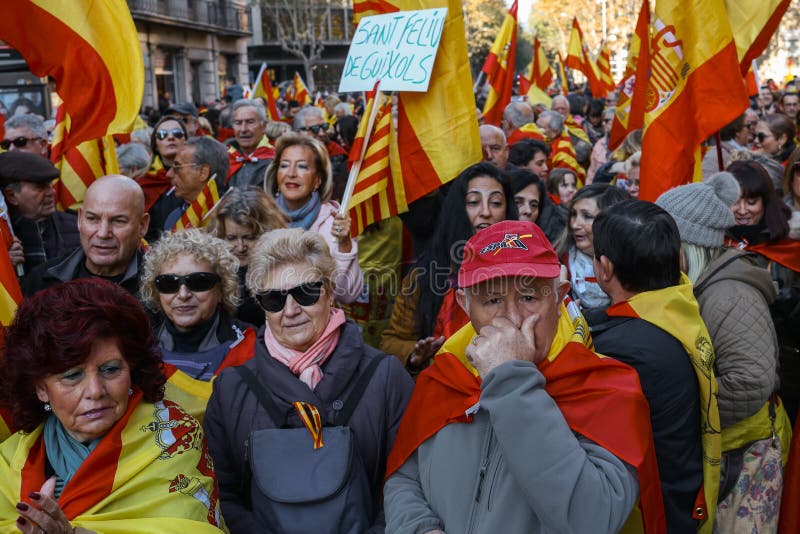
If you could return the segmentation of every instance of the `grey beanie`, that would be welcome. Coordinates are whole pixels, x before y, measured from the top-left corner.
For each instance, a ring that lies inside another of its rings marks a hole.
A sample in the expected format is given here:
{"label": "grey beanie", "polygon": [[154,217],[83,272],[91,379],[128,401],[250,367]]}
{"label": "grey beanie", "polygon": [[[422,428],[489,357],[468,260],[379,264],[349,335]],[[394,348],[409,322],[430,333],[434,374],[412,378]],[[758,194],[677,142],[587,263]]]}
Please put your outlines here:
{"label": "grey beanie", "polygon": [[680,186],[663,193],[655,202],[671,215],[676,222],[682,241],[705,247],[719,247],[723,245],[725,232],[736,224],[731,208],[741,195],[738,181],[729,172],[721,172],[711,176],[707,181]]}

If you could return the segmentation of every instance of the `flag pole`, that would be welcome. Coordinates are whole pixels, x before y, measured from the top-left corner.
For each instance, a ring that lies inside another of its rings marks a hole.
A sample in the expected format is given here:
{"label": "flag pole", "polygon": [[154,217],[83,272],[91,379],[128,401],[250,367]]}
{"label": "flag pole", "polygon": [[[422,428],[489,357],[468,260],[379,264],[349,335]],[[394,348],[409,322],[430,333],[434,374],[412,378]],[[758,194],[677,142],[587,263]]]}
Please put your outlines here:
{"label": "flag pole", "polygon": [[357,179],[370,139],[379,106],[378,98],[379,92],[380,80],[378,80],[375,85],[373,90],[375,94],[372,108],[368,117],[367,128],[361,150],[358,160],[354,161],[349,173],[341,204],[339,210],[339,216],[345,216],[349,210],[348,204],[350,203]]}

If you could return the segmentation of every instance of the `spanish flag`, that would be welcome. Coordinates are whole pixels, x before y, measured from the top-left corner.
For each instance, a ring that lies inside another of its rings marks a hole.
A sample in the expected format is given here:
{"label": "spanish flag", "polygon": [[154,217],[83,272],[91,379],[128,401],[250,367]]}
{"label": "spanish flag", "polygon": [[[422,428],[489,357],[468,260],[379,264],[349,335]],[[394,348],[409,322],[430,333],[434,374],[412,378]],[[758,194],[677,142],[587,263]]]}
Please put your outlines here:
{"label": "spanish flag", "polygon": [[604,40],[599,51],[596,63],[596,69],[599,81],[606,88],[606,95],[609,92],[614,91],[616,87],[611,70],[610,59],[610,50],[607,41]]}
{"label": "spanish flag", "polygon": [[19,304],[22,300],[22,296],[18,280],[8,250],[13,242],[13,236],[5,218],[0,216],[0,325],[7,326],[11,324]]}
{"label": "spanish flag", "polygon": [[207,216],[219,200],[219,195],[216,180],[213,176],[208,181],[198,196],[189,206],[180,218],[175,224],[171,231],[174,232],[187,228],[199,228],[205,226]]}
{"label": "spanish flag", "polygon": [[[529,87],[524,91],[528,97],[528,101],[532,104],[543,104],[549,108],[551,104],[552,100],[548,94],[548,90],[554,79],[553,73],[538,37],[534,39],[533,57],[528,76],[528,83]],[[521,87],[519,91],[523,92]]]}
{"label": "spanish flag", "polygon": [[302,105],[312,104],[312,100],[308,89],[305,83],[298,72],[295,72],[293,80],[293,99],[297,101]]}
{"label": "spanish flag", "polygon": [[650,62],[650,73],[642,150],[640,199],[654,201],[664,191],[692,180],[696,152],[702,141],[730,122],[744,111],[749,104],[740,69],[736,46],[723,0],[660,0],[656,6]]}
{"label": "spanish flag", "polygon": [[650,15],[649,0],[643,0],[642,5],[628,51],[628,57],[625,74],[620,84],[620,91],[608,143],[609,150],[616,150],[629,133],[644,126],[644,119],[650,63]]}
{"label": "spanish flag", "polygon": [[278,111],[273,89],[266,63],[264,62],[261,66],[252,91],[252,98],[260,97],[264,98],[267,103],[267,115],[269,120],[276,121],[280,120],[280,115]]}
{"label": "spanish flag", "polygon": [[594,97],[603,97],[607,93],[604,87],[599,81],[595,67],[594,61],[590,57],[589,50],[578,22],[577,18],[573,18],[567,53],[565,60],[565,66],[582,72],[586,76],[591,92]]}
{"label": "spanish flag", "polygon": [[724,0],[732,32],[736,45],[742,76],[746,75],[751,66],[752,61],[758,58],[765,50],[790,4],[790,0],[761,0],[757,3],[750,0]]}
{"label": "spanish flag", "polygon": [[457,0],[385,0],[377,2],[354,2],[354,11],[357,18],[363,15],[444,7],[448,8],[440,44],[432,71],[428,91],[424,93],[402,92],[398,94],[397,132],[398,148],[403,157],[396,166],[405,186],[406,202],[411,203],[456,177],[463,169],[482,160],[482,154],[475,112],[475,101],[472,87],[461,2]]}
{"label": "spanish flag", "polygon": [[518,7],[517,0],[514,0],[497,35],[481,71],[486,75],[490,89],[483,110],[484,121],[488,124],[500,125],[505,106],[510,102],[513,90],[516,46],[517,40],[517,11]]}
{"label": "spanish flag", "polygon": [[[362,233],[366,227],[373,223],[407,211],[407,205],[405,199],[405,190],[402,180],[392,171],[390,157],[393,152],[396,163],[399,158],[396,146],[397,139],[392,122],[392,99],[381,93],[370,97],[366,105],[350,154],[351,163],[361,160],[359,173],[348,206],[351,220],[355,223],[352,232],[354,236]],[[367,135],[368,122],[374,106],[379,106],[368,143],[364,146]]]}
{"label": "spanish flag", "polygon": [[130,132],[141,105],[144,89],[144,68],[139,38],[126,2],[121,0],[7,0],[3,2],[3,15],[0,19],[0,38],[17,50],[25,59],[32,72],[37,76],[49,76],[53,78],[67,114],[73,121],[65,150],[110,134]]}

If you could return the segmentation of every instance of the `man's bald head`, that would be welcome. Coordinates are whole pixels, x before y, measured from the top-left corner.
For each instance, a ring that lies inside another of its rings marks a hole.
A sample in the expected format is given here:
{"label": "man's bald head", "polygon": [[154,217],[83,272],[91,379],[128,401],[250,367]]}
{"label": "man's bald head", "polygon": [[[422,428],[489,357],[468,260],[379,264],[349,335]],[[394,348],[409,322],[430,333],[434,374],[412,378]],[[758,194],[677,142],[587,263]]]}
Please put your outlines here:
{"label": "man's bald head", "polygon": [[508,158],[508,148],[506,142],[506,137],[502,129],[492,125],[488,125],[484,124],[479,127],[479,131],[483,154],[483,160],[490,162],[501,169],[505,168]]}
{"label": "man's bald head", "polygon": [[570,105],[568,99],[562,95],[558,95],[553,98],[551,106],[551,110],[559,113],[565,118],[569,115]]}
{"label": "man's bald head", "polygon": [[91,184],[85,193],[83,205],[78,214],[78,225],[82,247],[87,257],[85,266],[92,274],[110,277],[124,274],[133,259],[140,241],[146,233],[149,223],[149,215],[144,210],[144,195],[139,184],[130,178],[120,175],[109,175],[100,178]]}

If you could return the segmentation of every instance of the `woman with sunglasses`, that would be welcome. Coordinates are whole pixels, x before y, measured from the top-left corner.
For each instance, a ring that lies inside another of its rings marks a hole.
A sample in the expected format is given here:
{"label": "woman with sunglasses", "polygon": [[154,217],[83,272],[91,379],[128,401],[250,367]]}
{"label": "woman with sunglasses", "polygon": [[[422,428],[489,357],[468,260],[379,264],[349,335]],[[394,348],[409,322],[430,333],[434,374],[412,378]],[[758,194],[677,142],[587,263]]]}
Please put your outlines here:
{"label": "woman with sunglasses", "polygon": [[794,150],[787,162],[782,179],[782,186],[784,197],[784,203],[794,212],[800,211],[800,147]]}
{"label": "woman with sunglasses", "polygon": [[237,261],[225,242],[199,229],[189,229],[163,236],[148,251],[145,257],[141,282],[141,299],[155,313],[154,330],[162,352],[168,379],[166,390],[167,397],[177,402],[201,422],[207,401],[211,393],[211,381],[224,368],[242,363],[253,356],[255,341],[254,328],[233,318],[238,300]]}
{"label": "woman with sunglasses", "polygon": [[792,152],[796,147],[794,140],[796,132],[796,127],[793,120],[783,114],[775,114],[765,116],[757,123],[755,136],[757,151],[768,155],[782,164],[785,164]]}
{"label": "woman with sunglasses", "polygon": [[[371,498],[356,511],[365,514],[372,531],[383,531],[382,487],[387,455],[392,446],[399,422],[413,388],[413,382],[398,360],[364,344],[359,328],[334,306],[336,263],[325,240],[320,234],[299,229],[279,229],[264,234],[256,244],[250,258],[247,286],[264,310],[266,323],[255,349],[255,356],[242,366],[254,374],[263,395],[271,400],[285,427],[303,428],[302,417],[293,404],[298,401],[314,405],[324,425],[329,425],[336,413],[346,405],[362,376],[372,373],[347,424],[352,431],[355,447],[367,474]],[[250,463],[280,463],[282,458],[259,458],[260,450],[248,450],[249,436],[256,431],[279,427],[237,369],[227,369],[215,380],[204,424],[218,479],[223,514],[231,533],[287,532],[286,525],[266,524],[258,521],[259,505],[251,500],[255,487]],[[334,527],[325,525],[326,533]]]}
{"label": "woman with sunglasses", "polygon": [[290,228],[301,228],[319,233],[325,238],[336,264],[334,298],[338,301],[347,304],[354,302],[361,294],[363,283],[363,275],[358,262],[358,249],[356,240],[350,237],[351,220],[348,215],[339,216],[339,204],[331,199],[333,184],[331,161],[325,146],[317,139],[307,135],[287,134],[278,139],[275,148],[275,156],[266,173],[264,189],[268,193],[275,195],[278,206],[288,218]]}
{"label": "woman with sunglasses", "polygon": [[170,185],[170,179],[167,174],[174,162],[175,157],[184,144],[187,137],[187,130],[181,121],[173,117],[162,117],[153,128],[150,139],[150,150],[152,157],[149,169],[145,175],[137,179],[145,195],[145,210],[151,215],[151,221],[148,232],[144,238],[149,242],[156,240],[164,226],[166,219],[172,211],[181,206],[182,200],[171,194]]}

